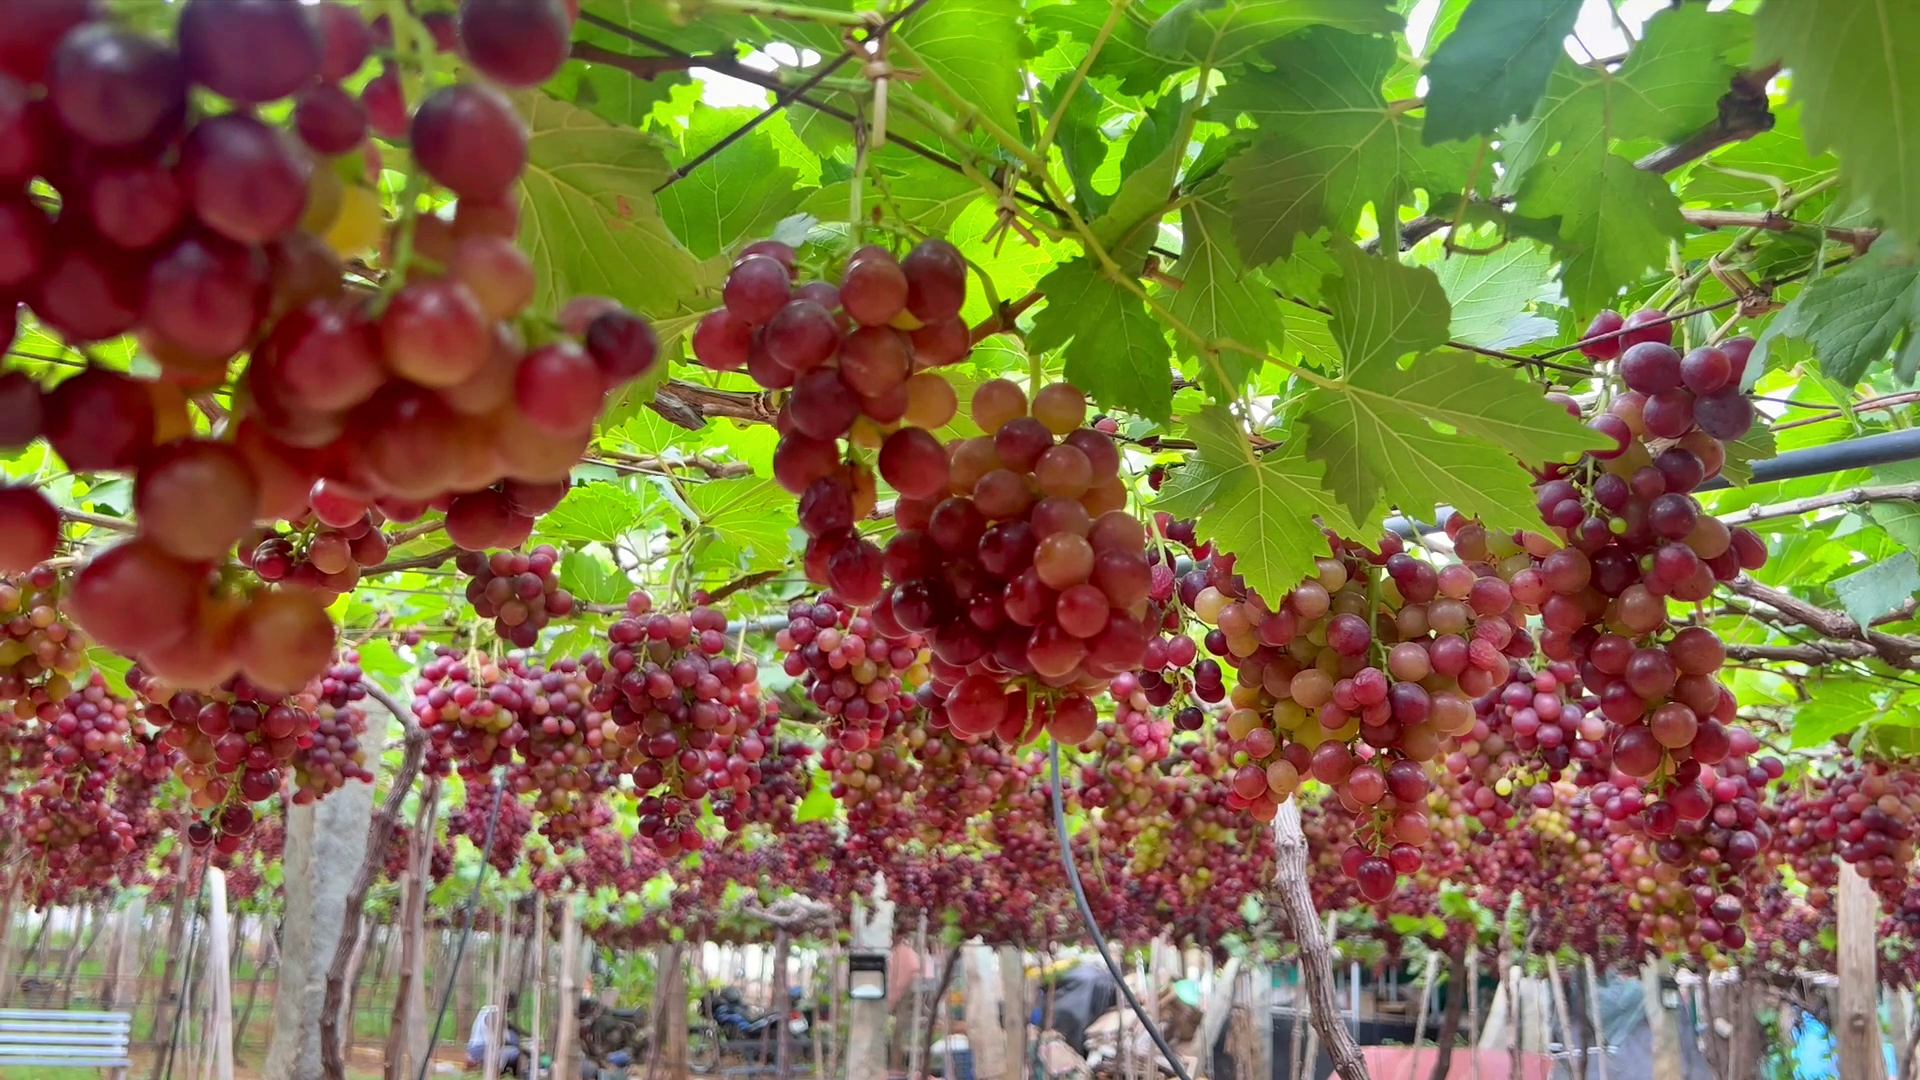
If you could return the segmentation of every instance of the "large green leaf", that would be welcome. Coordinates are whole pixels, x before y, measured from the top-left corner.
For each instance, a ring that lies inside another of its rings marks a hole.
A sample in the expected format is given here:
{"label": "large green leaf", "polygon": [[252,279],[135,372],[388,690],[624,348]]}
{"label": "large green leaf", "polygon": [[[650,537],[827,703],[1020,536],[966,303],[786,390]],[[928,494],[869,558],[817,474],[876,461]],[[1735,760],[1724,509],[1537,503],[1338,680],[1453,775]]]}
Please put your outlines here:
{"label": "large green leaf", "polygon": [[1431,271],[1368,258],[1350,249],[1333,253],[1343,273],[1324,287],[1332,313],[1331,330],[1346,359],[1339,387],[1314,389],[1305,406],[1309,456],[1327,465],[1326,481],[1368,531],[1394,506],[1410,516],[1424,517],[1446,503],[1481,517],[1496,528],[1538,528],[1528,466],[1564,460],[1597,445],[1592,432],[1545,399],[1518,371],[1450,351],[1426,353],[1404,371],[1395,361],[1408,354],[1443,344],[1450,320],[1445,295]]}
{"label": "large green leaf", "polygon": [[1329,494],[1321,466],[1292,448],[1261,454],[1254,453],[1244,431],[1224,407],[1212,406],[1186,420],[1198,453],[1172,475],[1155,507],[1179,518],[1195,519],[1199,536],[1236,556],[1236,572],[1273,604],[1313,569],[1315,557],[1329,552],[1322,525],[1349,536],[1357,530],[1345,508]]}
{"label": "large green leaf", "polygon": [[1161,422],[1170,417],[1172,394],[1169,347],[1163,329],[1142,300],[1113,281],[1089,258],[1084,256],[1064,264],[1041,280],[1039,287],[1048,302],[1035,316],[1027,344],[1036,351],[1046,351],[1065,346],[1065,377],[1102,404],[1126,409]]}
{"label": "large green leaf", "polygon": [[1423,137],[1429,142],[1492,134],[1509,120],[1530,118],[1557,60],[1564,55],[1563,40],[1571,31],[1582,0],[1476,0],[1464,11],[1455,30],[1441,41],[1425,71],[1429,84]]}
{"label": "large green leaf", "polygon": [[529,125],[528,163],[523,178],[521,243],[534,263],[539,283],[536,304],[550,314],[569,298],[582,295],[607,295],[646,315],[665,316],[684,309],[702,289],[719,286],[721,265],[701,263],[677,240],[661,215],[652,192],[671,172],[654,141],[636,131],[618,128],[574,105],[534,93],[520,99]]}
{"label": "large green leaf", "polygon": [[[1155,54],[1149,47],[1148,28],[1136,11],[1128,11],[1115,25],[1089,73],[1093,77],[1110,76],[1117,79],[1121,92],[1136,95],[1154,90],[1169,76],[1181,70],[1182,65]],[[1066,0],[1030,10],[1029,21],[1041,30],[1066,35],[1087,48],[1097,38],[1108,14],[1108,5],[1082,0]]]}
{"label": "large green leaf", "polygon": [[737,478],[693,484],[685,495],[687,505],[697,514],[699,524],[710,532],[723,557],[735,560],[745,570],[773,569],[787,562],[792,548],[789,533],[794,524],[792,497],[769,478]]}
{"label": "large green leaf", "polygon": [[638,493],[616,483],[586,483],[570,490],[560,504],[539,520],[538,533],[544,539],[559,543],[614,542],[640,526],[647,514],[648,500]]}
{"label": "large green leaf", "polygon": [[[1026,39],[1020,28],[1021,6],[1018,0],[935,0],[901,22],[892,32],[924,60],[931,72],[972,103],[984,116],[1009,132],[1016,128],[1016,112],[1022,92],[1022,54]],[[922,90],[931,100],[940,100],[932,91]]]}
{"label": "large green leaf", "polygon": [[1558,327],[1550,320],[1526,313],[1528,305],[1542,299],[1550,278],[1551,261],[1547,251],[1530,241],[1515,239],[1490,254],[1471,256],[1453,255],[1431,266],[1451,304],[1450,340],[1490,348],[1508,349],[1556,335]]}
{"label": "large green leaf", "polygon": [[1920,325],[1920,259],[1892,244],[1877,244],[1870,252],[1810,284],[1774,319],[1755,350],[1754,364],[1764,364],[1767,350],[1776,337],[1804,340],[1813,348],[1824,374],[1848,388],[1859,382],[1897,346],[1899,372],[1910,381],[1920,357],[1920,343],[1915,332]]}
{"label": "large green leaf", "polygon": [[1802,104],[1804,133],[1812,150],[1835,149],[1850,184],[1866,197],[1888,226],[1908,237],[1920,236],[1920,7],[1909,0],[1768,0],[1757,17],[1756,58],[1782,59],[1790,70],[1793,97]]}
{"label": "large green leaf", "polygon": [[1623,138],[1678,138],[1714,118],[1744,43],[1749,21],[1743,16],[1691,7],[1666,13],[1648,23],[1646,36],[1618,71],[1583,66],[1563,57],[1534,119],[1513,127],[1502,141],[1506,168],[1498,190],[1518,197],[1518,211],[1527,218],[1554,221],[1567,298],[1581,311],[1604,307],[1644,270],[1663,264],[1669,241],[1685,232],[1677,198],[1661,177],[1639,171],[1613,148]]}
{"label": "large green leaf", "polygon": [[588,550],[568,551],[562,558],[559,569],[562,583],[578,598],[589,603],[606,604],[622,604],[632,590],[630,583],[610,561]]}
{"label": "large green leaf", "polygon": [[1248,262],[1259,266],[1290,254],[1297,236],[1328,228],[1343,236],[1350,233],[1368,202],[1397,206],[1417,188],[1453,191],[1465,180],[1464,147],[1428,147],[1421,142],[1418,120],[1403,108],[1389,106],[1379,87],[1396,59],[1391,41],[1318,28],[1287,38],[1262,53],[1274,70],[1244,73],[1222,89],[1214,110],[1225,118],[1244,113],[1260,126],[1252,146],[1228,162],[1236,236]]}
{"label": "large green leaf", "polygon": [[1831,587],[1850,617],[1863,626],[1870,624],[1873,619],[1897,610],[1920,589],[1920,566],[1912,553],[1903,553],[1852,574],[1833,580]]}
{"label": "large green leaf", "polygon": [[[734,253],[737,248],[755,239],[798,206],[806,193],[797,186],[798,171],[783,164],[780,151],[765,123],[737,139],[658,196],[662,216],[683,245],[701,260]],[[753,118],[756,109],[697,109],[682,140],[684,150],[674,159],[676,167],[684,165]]]}
{"label": "large green leaf", "polygon": [[1880,713],[1881,709],[1871,684],[1842,678],[1824,678],[1806,685],[1807,700],[1794,710],[1791,729],[1791,747],[1798,749],[1826,744],[1836,737],[1859,729]]}
{"label": "large green leaf", "polygon": [[1147,38],[1148,47],[1158,54],[1220,68],[1243,60],[1275,39],[1315,28],[1328,27],[1362,33],[1389,33],[1399,28],[1401,19],[1384,0],[1184,0],[1157,21]]}
{"label": "large green leaf", "polygon": [[[1224,203],[1224,183],[1214,178],[1203,184],[1181,212],[1183,252],[1171,271],[1181,284],[1163,299],[1172,314],[1210,341],[1229,339],[1254,348],[1278,347],[1282,342],[1285,317],[1272,290],[1247,273],[1231,233],[1231,221]],[[1244,354],[1227,352],[1210,361],[1185,337],[1175,338],[1181,355],[1200,359],[1201,377],[1218,385],[1220,376],[1213,367],[1217,362],[1230,384],[1221,389],[1228,398],[1236,394],[1254,362]]]}
{"label": "large green leaf", "polygon": [[1197,107],[1170,96],[1145,117],[1129,143],[1124,178],[1106,212],[1089,224],[1094,237],[1124,265],[1133,264],[1154,239],[1154,229],[1165,214],[1186,150],[1185,141],[1175,139],[1183,109]]}

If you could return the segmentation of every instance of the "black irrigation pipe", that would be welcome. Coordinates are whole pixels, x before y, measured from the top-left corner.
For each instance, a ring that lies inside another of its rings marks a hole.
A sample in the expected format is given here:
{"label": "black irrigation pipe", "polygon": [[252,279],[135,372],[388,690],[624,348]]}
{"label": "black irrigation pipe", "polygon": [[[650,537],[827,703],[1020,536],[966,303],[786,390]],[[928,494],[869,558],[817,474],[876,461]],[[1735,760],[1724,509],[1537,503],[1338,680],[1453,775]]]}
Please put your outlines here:
{"label": "black irrigation pipe", "polygon": [[[1852,469],[1920,459],[1920,428],[1859,437],[1816,447],[1786,452],[1773,458],[1753,462],[1751,482],[1758,483],[1819,476]],[[1385,526],[1389,531],[1409,539],[1443,531],[1440,526],[1396,515],[1386,518]],[[1723,490],[1733,485],[1723,474],[1699,485],[1699,491]],[[1443,521],[1452,511],[1452,507],[1438,507],[1438,515]]]}
{"label": "black irrigation pipe", "polygon": [[[439,1040],[439,1032],[449,1005],[452,991],[474,926],[476,905],[487,873],[505,788],[504,775],[496,775],[493,787],[493,799],[475,882],[465,904],[463,926],[442,992],[426,1050],[420,1062],[417,1080],[425,1080]],[[495,1024],[505,1024],[505,1016],[495,1016]]]}
{"label": "black irrigation pipe", "polygon": [[1053,818],[1062,861],[1083,925],[1129,1006],[1140,1021],[1178,1080],[1192,1080],[1159,1028],[1149,1016],[1133,992],[1112,955],[1108,943],[1091,910],[1071,850],[1063,805],[1059,743],[1055,739],[1050,746]]}

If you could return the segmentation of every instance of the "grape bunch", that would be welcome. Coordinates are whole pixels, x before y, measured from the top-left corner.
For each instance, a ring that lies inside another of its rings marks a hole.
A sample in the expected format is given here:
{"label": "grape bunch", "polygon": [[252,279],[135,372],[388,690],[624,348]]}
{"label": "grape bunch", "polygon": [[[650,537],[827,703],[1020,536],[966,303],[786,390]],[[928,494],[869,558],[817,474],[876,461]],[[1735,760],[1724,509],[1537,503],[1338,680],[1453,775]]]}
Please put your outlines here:
{"label": "grape bunch", "polygon": [[[528,346],[513,325],[535,289],[531,264],[512,242],[519,218],[514,186],[526,160],[526,129],[503,95],[478,83],[438,86],[408,116],[389,21],[370,27],[348,6],[249,0],[193,0],[180,6],[174,39],[165,42],[113,21],[92,0],[47,0],[15,24],[0,64],[0,285],[8,300],[1,337],[11,341],[19,296],[44,328],[77,346],[132,334],[160,369],[154,381],[93,365],[48,388],[17,372],[0,384],[8,447],[43,438],[75,473],[131,472],[137,535],[92,557],[75,577],[68,607],[90,636],[178,684],[212,688],[238,672],[257,685],[293,694],[327,665],[334,643],[323,596],[302,588],[210,588],[210,570],[260,523],[299,519],[310,509],[341,530],[377,504],[392,520],[409,520],[438,496],[481,491],[502,481],[559,484],[587,442],[605,393],[652,368],[658,348],[647,323],[605,301],[570,305],[560,335]],[[517,88],[555,71],[569,51],[570,16],[560,0],[508,4],[469,0],[454,27],[454,42],[483,75]],[[372,133],[408,144],[411,164],[458,200],[451,220],[407,211],[391,228],[381,218]],[[59,517],[39,493],[0,488],[0,571],[21,572],[54,553]],[[262,561],[288,583],[345,589],[380,544],[351,531],[346,554],[322,534],[295,552],[271,545]],[[187,413],[189,393],[219,388],[242,354],[234,421],[215,437],[197,435]],[[370,292],[346,278],[342,258],[370,256],[385,231],[382,292]],[[357,96],[344,89],[377,49],[390,65]],[[292,99],[287,128],[257,109]],[[58,215],[28,193],[31,184],[58,197]]]}
{"label": "grape bunch", "polygon": [[384,563],[391,548],[382,527],[387,520],[382,511],[366,509],[356,502],[337,503],[331,487],[322,481],[313,497],[314,511],[294,520],[288,532],[270,528],[255,529],[239,543],[235,558],[264,582],[294,584],[331,598],[353,590],[362,572]]}
{"label": "grape bunch", "polygon": [[[1032,401],[1009,380],[993,380],[978,387],[970,404],[974,421],[989,434],[959,441],[946,452],[913,453],[910,470],[902,457],[894,470],[882,449],[882,473],[891,482],[909,472],[926,486],[903,492],[895,511],[901,529],[885,548],[881,569],[890,588],[874,611],[877,622],[929,637],[936,720],[968,739],[996,733],[1010,743],[1056,726],[1068,742],[1091,733],[1094,707],[1089,698],[1116,676],[1136,669],[1164,618],[1149,598],[1152,582],[1142,523],[1124,511],[1127,497],[1116,446],[1106,433],[1085,426],[1086,398],[1067,383],[1043,387]],[[802,525],[819,536],[819,503],[802,502]]]}
{"label": "grape bunch", "polygon": [[1556,782],[1572,766],[1584,770],[1609,765],[1606,720],[1598,713],[1599,699],[1585,692],[1571,661],[1554,661],[1538,671],[1525,662],[1516,663],[1509,683],[1475,699],[1476,724],[1447,755],[1444,763],[1460,783],[1460,796],[1486,829],[1493,829],[1512,819],[1524,804],[1537,811],[1552,807],[1559,797]]}
{"label": "grape bunch", "polygon": [[[180,752],[184,762],[178,774],[188,789],[190,806],[201,814],[188,828],[188,840],[203,848],[222,836],[237,839],[250,831],[255,821],[253,806],[281,793],[287,773],[301,766],[301,753],[312,747],[321,722],[315,693],[281,694],[236,677],[210,691],[179,689],[136,665],[127,675],[128,688],[142,699],[145,720],[162,731],[163,742]],[[351,766],[357,776],[366,774],[349,760],[338,763],[343,772]],[[307,771],[323,789],[316,769],[309,765]]]}
{"label": "grape bunch", "polygon": [[1808,900],[1823,909],[1831,904],[1830,890],[1837,882],[1836,854],[1866,878],[1889,911],[1899,910],[1911,879],[1916,840],[1920,840],[1920,775],[1902,764],[1859,755],[1842,746],[1829,770],[1823,770],[1809,789],[1782,791],[1779,808],[1781,843],[1798,875],[1809,883]]}
{"label": "grape bunch", "polygon": [[718,607],[702,604],[685,613],[655,612],[650,594],[638,591],[628,599],[628,615],[609,627],[607,657],[587,657],[583,667],[594,687],[590,705],[608,716],[629,749],[622,760],[641,796],[639,832],[668,857],[700,848],[705,842],[693,819],[699,802],[724,786],[742,792],[750,783],[742,746],[757,727],[763,710],[756,666],[751,661],[726,658],[726,614]]}
{"label": "grape bunch", "polygon": [[537,643],[539,632],[555,617],[567,617],[576,610],[573,595],[561,587],[556,572],[559,559],[558,550],[543,544],[527,554],[501,551],[488,555],[476,550],[462,551],[456,559],[456,567],[469,578],[465,593],[477,616],[494,620],[495,634],[517,647],[529,648]]}
{"label": "grape bunch", "polygon": [[592,704],[596,684],[582,663],[566,658],[545,669],[533,666],[523,657],[509,657],[507,664],[513,695],[499,703],[519,716],[526,735],[515,747],[518,760],[507,771],[510,792],[533,796],[533,809],[541,815],[540,833],[556,843],[574,839],[611,822],[613,814],[601,794],[613,785],[615,763],[628,744],[612,717]]}
{"label": "grape bunch", "polygon": [[297,804],[309,804],[344,786],[350,779],[372,784],[375,779],[367,764],[369,755],[360,741],[367,727],[367,716],[359,703],[368,695],[357,652],[349,651],[341,655],[309,691],[315,699],[315,723],[310,740],[296,752],[292,762],[295,790],[293,801]]}
{"label": "grape bunch", "polygon": [[743,791],[738,784],[719,787],[712,800],[715,813],[730,832],[737,833],[753,822],[779,829],[792,825],[797,806],[807,793],[812,770],[809,764],[815,752],[812,747],[795,739],[779,739],[780,712],[775,699],[766,700],[758,725],[739,739],[737,758],[730,755],[726,768],[731,780],[736,772],[746,783]]}
{"label": "grape bunch", "polygon": [[24,868],[28,892],[39,903],[53,903],[78,892],[110,885],[136,873],[140,826],[135,820],[150,804],[153,784],[147,780],[148,745],[133,732],[137,719],[132,703],[113,695],[98,674],[59,701],[42,704],[37,712],[44,749],[35,778],[20,791],[15,809],[15,828],[30,861]]}
{"label": "grape bunch", "polygon": [[412,711],[430,738],[425,767],[441,776],[456,767],[469,781],[513,760],[513,750],[528,734],[513,706],[519,701],[509,673],[493,659],[463,658],[451,646],[437,646],[434,657],[423,666],[413,685]]}
{"label": "grape bunch", "polygon": [[[1610,309],[1596,316],[1584,337],[1583,354],[1601,364],[1617,362],[1617,371],[1626,389],[1613,413],[1635,434],[1687,444],[1688,436],[1698,433],[1688,447],[1697,453],[1711,441],[1723,444],[1746,436],[1756,419],[1752,403],[1741,388],[1754,340],[1743,337],[1732,338],[1718,346],[1707,345],[1690,350],[1684,356],[1672,347],[1673,325],[1660,311],[1644,310],[1625,317]],[[1626,447],[1619,425],[1609,423],[1602,429]],[[1702,459],[1713,461],[1711,449]]]}
{"label": "grape bunch", "polygon": [[16,578],[0,578],[0,632],[0,703],[16,720],[28,717],[43,705],[63,699],[74,689],[73,676],[86,664],[87,637],[67,620],[61,605],[62,581],[53,569],[38,565]]}
{"label": "grape bunch", "polygon": [[836,743],[844,750],[856,753],[879,743],[904,712],[914,707],[912,693],[925,683],[928,654],[921,635],[902,632],[896,636],[885,633],[871,614],[860,611],[829,591],[814,601],[798,600],[788,608],[788,624],[776,633],[776,647],[784,654],[783,671],[800,682],[809,703],[827,717]]}
{"label": "grape bunch", "polygon": [[501,795],[497,816],[493,811],[493,794],[489,786],[469,784],[464,807],[447,814],[447,834],[449,841],[456,836],[465,836],[477,851],[486,851],[490,820],[492,829],[492,848],[487,862],[501,874],[511,874],[526,850],[526,838],[534,829],[533,812],[529,806],[509,793]]}

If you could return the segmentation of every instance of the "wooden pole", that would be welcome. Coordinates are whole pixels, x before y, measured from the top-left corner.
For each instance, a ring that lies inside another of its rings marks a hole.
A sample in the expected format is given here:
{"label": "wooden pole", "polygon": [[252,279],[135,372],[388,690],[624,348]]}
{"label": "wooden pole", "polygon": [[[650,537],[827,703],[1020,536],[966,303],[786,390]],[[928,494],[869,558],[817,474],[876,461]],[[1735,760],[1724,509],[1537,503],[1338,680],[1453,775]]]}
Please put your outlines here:
{"label": "wooden pole", "polygon": [[1009,1075],[1001,1018],[1002,1010],[1002,987],[998,969],[998,958],[993,948],[983,944],[971,944],[966,947],[964,1016],[976,1080],[1005,1080]]}
{"label": "wooden pole", "polygon": [[489,985],[489,1002],[494,1011],[494,1022],[490,1030],[483,1068],[483,1080],[497,1080],[504,1046],[504,1038],[508,1020],[506,1001],[510,979],[509,961],[513,934],[513,903],[509,900],[503,904],[500,918],[497,948]]}
{"label": "wooden pole", "polygon": [[1417,1075],[1419,1061],[1423,1044],[1425,1027],[1430,1003],[1438,970],[1439,952],[1429,950],[1425,967],[1413,1034],[1412,1059],[1409,1070],[1409,1077]]}
{"label": "wooden pole", "polygon": [[[528,1080],[541,1080],[540,1065],[540,1036],[543,1018],[543,967],[546,939],[546,906],[542,898],[535,897],[532,934],[523,948],[523,955],[531,954],[530,973],[527,983],[532,989],[532,1018],[524,1044],[523,1055],[528,1061]],[[565,1080],[573,1080],[557,1069],[556,1073]]]}
{"label": "wooden pole", "polygon": [[[176,992],[178,965],[180,961],[188,911],[194,892],[195,878],[191,845],[183,842],[177,842],[176,878],[164,947],[164,960],[151,1038],[156,1045],[163,1045],[171,1036],[172,1008],[178,1008],[172,997]],[[159,1080],[165,1054],[156,1055],[151,1080]]]}
{"label": "wooden pole", "polygon": [[1589,1022],[1595,1034],[1597,1075],[1600,1080],[1609,1080],[1609,1067],[1610,1045],[1602,1021],[1599,1003],[1599,982],[1592,957],[1583,955],[1582,959],[1586,980]]}
{"label": "wooden pole", "polygon": [[557,1080],[570,1080],[577,1075],[572,1066],[576,1039],[579,986],[580,928],[577,902],[569,891],[561,896],[561,947],[557,996],[558,1012],[553,1047],[553,1072]]}
{"label": "wooden pole", "polygon": [[[1554,953],[1549,951],[1545,957],[1556,1019],[1563,1037],[1563,1050],[1577,1054],[1577,1058],[1569,1060],[1578,1062],[1578,1067],[1572,1070],[1578,1075],[1584,1075],[1586,1055],[1584,1042],[1580,1038],[1571,1017],[1565,985]],[[1551,1031],[1547,1038],[1551,1043]]]}
{"label": "wooden pole", "polygon": [[1322,934],[1309,889],[1307,871],[1308,854],[1296,799],[1282,803],[1273,821],[1276,850],[1275,886],[1284,912],[1297,941],[1302,959],[1306,989],[1315,1036],[1324,1040],[1341,1080],[1369,1080],[1368,1069],[1351,1032],[1341,1023],[1335,998],[1331,967],[1332,945]]}
{"label": "wooden pole", "polygon": [[1645,999],[1644,1008],[1649,1021],[1652,1043],[1652,1075],[1655,1080],[1683,1080],[1684,1075],[1678,1030],[1673,1014],[1662,999],[1665,965],[1657,959],[1647,961],[1643,966],[1641,975]]}
{"label": "wooden pole", "polygon": [[1878,901],[1866,879],[1848,862],[1840,862],[1837,907],[1838,958],[1838,1007],[1835,1023],[1841,1080],[1887,1080],[1877,1009],[1878,989],[1876,945],[1878,921]]}
{"label": "wooden pole", "polygon": [[207,960],[205,965],[206,997],[211,1013],[207,1024],[212,1048],[210,1063],[214,1080],[234,1080],[231,979],[231,961],[226,884],[223,870],[210,866],[207,872],[210,914],[207,935]]}
{"label": "wooden pole", "polygon": [[[864,1080],[885,1075],[887,1006],[883,996],[880,1000],[853,1001],[847,1006],[850,1024],[845,1059],[848,1080]],[[851,946],[856,950],[886,952],[893,941],[894,904],[888,898],[885,877],[877,877],[872,898],[854,897]]]}
{"label": "wooden pole", "polygon": [[0,899],[0,1004],[4,1004],[9,996],[13,981],[13,969],[15,930],[14,923],[22,888],[18,873],[7,872],[6,877],[6,889]]}

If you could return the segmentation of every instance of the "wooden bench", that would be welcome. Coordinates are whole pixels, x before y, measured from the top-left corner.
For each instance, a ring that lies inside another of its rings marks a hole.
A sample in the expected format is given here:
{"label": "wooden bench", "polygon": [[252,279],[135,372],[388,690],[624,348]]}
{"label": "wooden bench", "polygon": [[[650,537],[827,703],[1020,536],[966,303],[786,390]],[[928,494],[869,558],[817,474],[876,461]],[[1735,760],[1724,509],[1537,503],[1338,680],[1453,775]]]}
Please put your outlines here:
{"label": "wooden bench", "polygon": [[0,1076],[6,1076],[12,1066],[28,1066],[110,1070],[111,1077],[123,1078],[130,1065],[129,1052],[131,1017],[130,1013],[18,1009],[0,1009]]}

